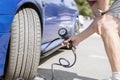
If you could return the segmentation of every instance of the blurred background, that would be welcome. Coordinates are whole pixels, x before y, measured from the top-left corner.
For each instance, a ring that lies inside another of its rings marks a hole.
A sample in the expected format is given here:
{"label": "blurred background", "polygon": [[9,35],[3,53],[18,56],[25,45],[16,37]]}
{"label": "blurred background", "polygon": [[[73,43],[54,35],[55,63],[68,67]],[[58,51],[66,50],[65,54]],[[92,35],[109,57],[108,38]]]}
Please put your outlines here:
{"label": "blurred background", "polygon": [[[93,15],[86,0],[75,0],[78,6],[79,12],[79,14],[85,16],[90,17],[94,16]],[[111,5],[114,0],[110,0],[110,5]]]}

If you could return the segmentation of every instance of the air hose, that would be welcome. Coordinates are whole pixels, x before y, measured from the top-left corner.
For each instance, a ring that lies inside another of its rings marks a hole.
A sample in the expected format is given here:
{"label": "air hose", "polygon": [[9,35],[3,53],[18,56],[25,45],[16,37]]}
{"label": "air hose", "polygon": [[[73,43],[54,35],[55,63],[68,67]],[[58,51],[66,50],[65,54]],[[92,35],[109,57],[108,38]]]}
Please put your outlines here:
{"label": "air hose", "polygon": [[[76,48],[75,47],[71,47],[72,51],[74,55],[74,60],[72,64],[70,63],[71,62],[64,58],[59,58],[59,63],[53,63],[51,66],[52,77],[51,80],[54,80],[55,76],[53,75],[55,74],[54,69],[54,65],[58,65],[63,67],[66,68],[70,68],[75,65],[76,61],[76,54],[75,50]],[[63,61],[67,63],[67,64],[62,63]]]}
{"label": "air hose", "polygon": [[[54,80],[55,76],[54,65],[62,66],[62,67],[66,68],[70,68],[75,65],[76,61],[76,54],[75,49],[77,48],[73,47],[73,46],[71,42],[70,41],[71,46],[70,47],[72,51],[74,56],[74,60],[72,64],[71,65],[70,61],[64,58],[59,58],[59,63],[52,63],[51,66],[51,79],[48,79],[44,76],[40,74],[36,74],[35,77],[35,79],[33,80],[39,80],[39,77],[43,79],[44,80]],[[66,64],[62,63],[64,62],[68,64]]]}
{"label": "air hose", "polygon": [[[36,79],[33,80],[40,80],[38,79],[37,78],[38,77],[43,78],[45,80],[54,80],[55,76],[54,65],[56,65],[61,66],[65,68],[70,68],[75,65],[76,61],[76,54],[75,49],[76,49],[73,45],[71,40],[69,43],[69,47],[72,51],[74,56],[74,60],[72,64],[71,65],[70,61],[64,58],[59,58],[59,63],[55,63],[51,64],[51,79],[47,79],[45,76],[41,75],[37,75],[36,74]],[[62,29],[59,29],[58,33],[61,37],[62,38],[66,40],[67,39],[69,39],[65,36],[67,35],[67,30],[64,28],[60,28]],[[49,45],[48,43],[48,47],[47,45],[43,51],[45,51],[46,48],[47,50],[47,46],[48,48],[50,44],[56,40],[58,40],[56,39],[52,41],[51,41]],[[66,64],[62,63],[64,62],[68,64]]]}

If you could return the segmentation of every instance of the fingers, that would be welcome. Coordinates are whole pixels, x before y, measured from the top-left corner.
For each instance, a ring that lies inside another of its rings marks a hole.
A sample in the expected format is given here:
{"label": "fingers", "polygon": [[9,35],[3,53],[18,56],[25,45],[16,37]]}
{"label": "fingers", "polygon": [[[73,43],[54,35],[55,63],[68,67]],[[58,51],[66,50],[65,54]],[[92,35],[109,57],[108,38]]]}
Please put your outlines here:
{"label": "fingers", "polygon": [[65,46],[69,48],[69,42],[70,40],[69,39],[65,41],[62,43],[62,46]]}
{"label": "fingers", "polygon": [[66,46],[68,49],[70,46],[69,47],[70,43],[69,42],[73,40],[70,38],[69,39],[63,42],[62,45],[62,46]]}

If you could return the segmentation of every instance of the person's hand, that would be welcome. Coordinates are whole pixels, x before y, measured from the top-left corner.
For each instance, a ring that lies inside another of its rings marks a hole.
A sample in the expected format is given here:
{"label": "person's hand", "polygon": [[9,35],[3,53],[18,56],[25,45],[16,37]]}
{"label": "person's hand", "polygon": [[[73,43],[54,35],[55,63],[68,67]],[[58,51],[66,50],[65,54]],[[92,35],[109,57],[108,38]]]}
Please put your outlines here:
{"label": "person's hand", "polygon": [[79,40],[79,36],[77,35],[75,35],[71,37],[67,40],[62,43],[62,45],[68,47],[69,49],[70,45],[69,47],[70,43],[69,44],[70,40],[74,46],[78,45],[80,41]]}

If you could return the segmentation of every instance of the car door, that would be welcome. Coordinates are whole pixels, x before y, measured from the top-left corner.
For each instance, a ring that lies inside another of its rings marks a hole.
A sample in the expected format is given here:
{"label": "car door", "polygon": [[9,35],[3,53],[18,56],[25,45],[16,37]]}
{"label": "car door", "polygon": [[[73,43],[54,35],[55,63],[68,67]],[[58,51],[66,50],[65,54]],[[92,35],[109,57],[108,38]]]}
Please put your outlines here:
{"label": "car door", "polygon": [[43,44],[53,40],[58,37],[58,33],[57,35],[58,31],[59,23],[60,23],[58,19],[59,15],[58,17],[59,13],[58,15],[58,10],[60,7],[61,6],[62,6],[61,0],[43,0],[44,8],[44,19],[45,23],[44,21],[43,34],[43,40],[42,38],[43,43],[42,41]]}
{"label": "car door", "polygon": [[[59,37],[58,32],[59,29],[63,27],[67,28],[68,31],[72,30],[69,28],[73,28],[73,25],[75,22],[74,23],[76,16],[77,15],[79,14],[76,14],[77,12],[76,4],[75,4],[74,0],[43,0],[44,5],[45,5],[44,9],[45,15],[44,19],[45,21],[45,25],[43,31],[43,43],[50,42],[48,41],[54,40],[54,39]],[[74,18],[74,21],[73,20]]]}

